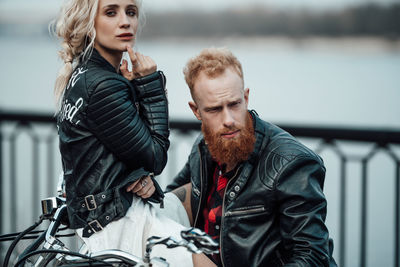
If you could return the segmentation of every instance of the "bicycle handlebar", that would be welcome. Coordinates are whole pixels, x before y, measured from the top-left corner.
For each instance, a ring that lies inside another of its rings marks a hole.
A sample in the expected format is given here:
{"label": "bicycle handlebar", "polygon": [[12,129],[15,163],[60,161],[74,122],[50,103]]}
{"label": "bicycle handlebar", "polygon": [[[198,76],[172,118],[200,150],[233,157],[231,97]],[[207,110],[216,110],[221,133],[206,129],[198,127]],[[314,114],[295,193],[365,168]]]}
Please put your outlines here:
{"label": "bicycle handlebar", "polygon": [[[35,266],[46,266],[49,262],[55,258],[60,263],[85,263],[90,259],[102,261],[105,260],[117,260],[133,266],[148,266],[157,262],[159,266],[168,266],[168,263],[162,258],[157,257],[151,258],[150,257],[153,246],[163,244],[168,248],[185,247],[189,251],[193,253],[207,253],[205,254],[219,253],[219,245],[208,235],[204,232],[196,228],[191,228],[181,231],[182,240],[179,241],[172,237],[163,238],[155,236],[150,237],[146,243],[145,255],[143,259],[123,251],[112,249],[86,254],[87,252],[78,253],[69,251],[61,241],[57,239],[56,234],[60,226],[67,214],[67,208],[64,198],[57,197],[55,198],[48,198],[42,201],[42,205],[43,213],[42,218],[52,220],[47,230],[19,256],[19,262],[24,262],[20,259],[27,259],[30,254],[34,255],[39,253],[40,257],[35,262]],[[38,250],[39,245],[45,241],[43,248],[40,253]]]}

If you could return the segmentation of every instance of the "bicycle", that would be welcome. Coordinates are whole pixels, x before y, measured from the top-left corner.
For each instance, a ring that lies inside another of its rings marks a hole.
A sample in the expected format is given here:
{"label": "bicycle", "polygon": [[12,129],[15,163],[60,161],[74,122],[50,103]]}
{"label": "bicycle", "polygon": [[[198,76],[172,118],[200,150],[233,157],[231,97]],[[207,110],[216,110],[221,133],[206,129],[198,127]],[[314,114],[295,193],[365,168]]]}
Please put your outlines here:
{"label": "bicycle", "polygon": [[[59,238],[62,236],[71,236],[76,235],[57,235],[58,232],[68,229],[67,227],[61,228],[59,227],[66,222],[67,208],[65,198],[59,196],[45,199],[41,201],[42,207],[42,214],[39,221],[22,232],[15,234],[0,236],[0,241],[9,241],[14,236],[16,236],[9,248],[6,255],[3,267],[7,267],[12,252],[18,242],[23,239],[33,238],[29,235],[41,233],[32,244],[31,244],[19,255],[15,266],[31,266],[40,267],[49,265],[62,267],[73,266],[131,266],[144,267],[155,266],[166,267],[170,265],[166,260],[160,257],[151,257],[151,253],[154,246],[159,245],[164,245],[168,248],[184,247],[192,253],[204,253],[206,254],[219,253],[219,245],[209,236],[204,232],[196,228],[189,228],[181,232],[182,240],[179,241],[172,237],[164,237],[153,236],[147,239],[145,253],[143,258],[135,256],[121,250],[111,249],[90,253],[85,245],[82,245],[78,252],[70,251]],[[33,230],[46,220],[51,222],[46,230],[33,232]]]}

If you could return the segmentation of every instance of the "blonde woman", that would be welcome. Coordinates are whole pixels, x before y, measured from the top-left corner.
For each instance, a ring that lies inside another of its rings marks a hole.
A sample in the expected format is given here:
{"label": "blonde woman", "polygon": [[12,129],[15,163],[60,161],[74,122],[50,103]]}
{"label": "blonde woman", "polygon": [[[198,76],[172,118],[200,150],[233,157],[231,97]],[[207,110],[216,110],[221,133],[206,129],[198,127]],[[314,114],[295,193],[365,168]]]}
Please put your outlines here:
{"label": "blonde woman", "polygon": [[[142,257],[146,239],[151,235],[166,236],[174,235],[178,236],[182,226],[156,213],[154,209],[147,201],[159,203],[163,202],[163,193],[152,175],[161,173],[167,161],[167,150],[169,146],[168,109],[165,91],[165,78],[152,59],[132,50],[142,16],[140,2],[133,0],[69,0],[64,3],[54,29],[62,42],[60,54],[64,64],[56,81],[55,91],[56,101],[58,105],[57,122],[64,175],[70,227],[76,229],[91,251],[106,249],[120,249]],[[185,251],[167,251],[159,248],[153,252],[164,257],[174,266],[192,265],[192,256]],[[128,64],[125,59],[120,66],[124,51],[128,52],[132,65],[132,70],[128,71]]]}

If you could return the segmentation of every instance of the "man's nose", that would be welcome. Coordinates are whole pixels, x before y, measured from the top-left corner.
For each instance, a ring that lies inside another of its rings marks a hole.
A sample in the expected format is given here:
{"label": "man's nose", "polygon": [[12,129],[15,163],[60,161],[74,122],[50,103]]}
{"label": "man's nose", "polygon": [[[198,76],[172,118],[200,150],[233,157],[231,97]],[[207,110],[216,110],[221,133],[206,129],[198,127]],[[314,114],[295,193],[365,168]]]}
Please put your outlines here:
{"label": "man's nose", "polygon": [[223,114],[223,123],[225,127],[230,128],[234,126],[234,120],[233,115],[229,109],[224,109]]}

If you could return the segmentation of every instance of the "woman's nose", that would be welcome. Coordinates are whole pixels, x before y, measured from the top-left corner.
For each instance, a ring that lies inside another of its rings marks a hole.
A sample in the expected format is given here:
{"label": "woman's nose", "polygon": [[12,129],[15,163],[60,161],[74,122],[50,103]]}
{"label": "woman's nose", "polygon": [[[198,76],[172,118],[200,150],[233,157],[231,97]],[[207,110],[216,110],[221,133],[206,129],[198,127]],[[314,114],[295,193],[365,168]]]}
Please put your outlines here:
{"label": "woman's nose", "polygon": [[130,26],[130,22],[127,15],[124,12],[120,17],[120,27],[127,28],[131,27]]}

